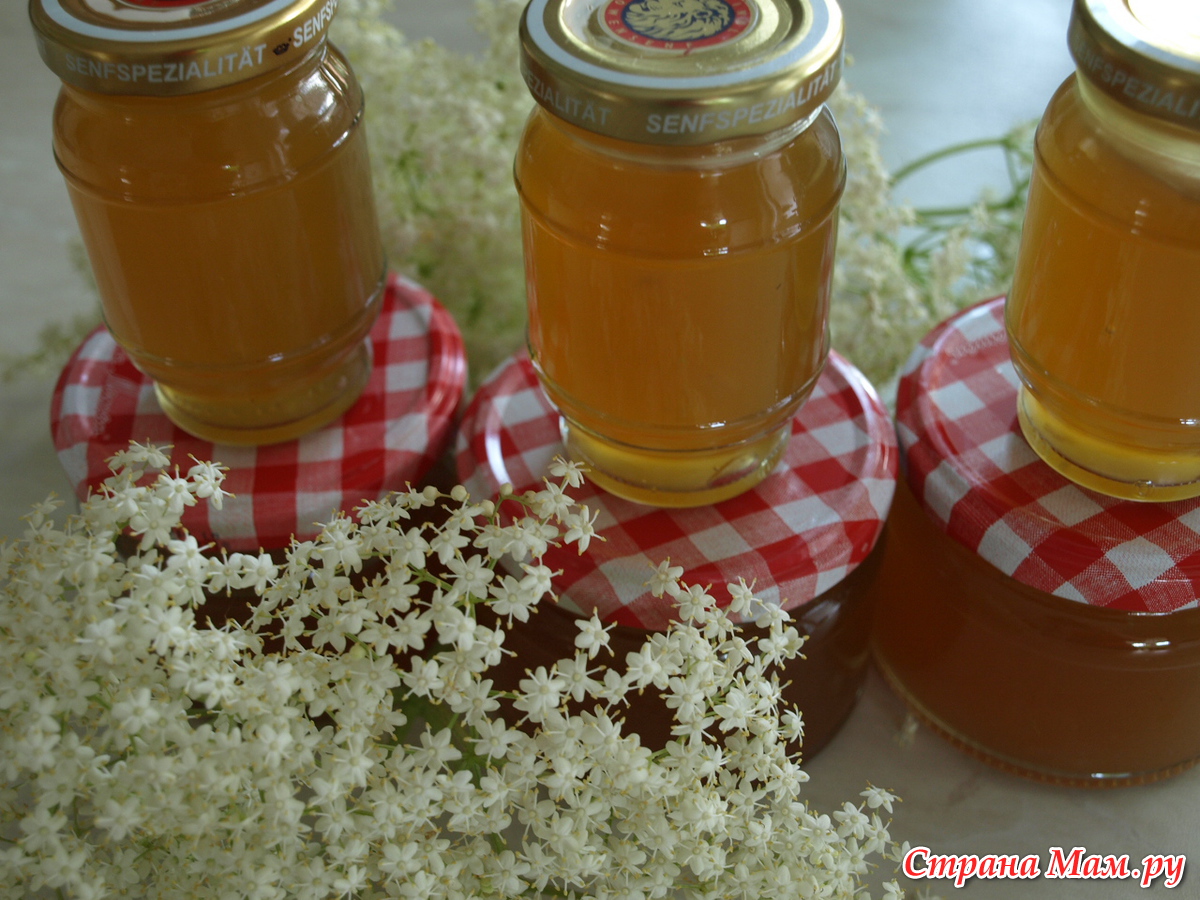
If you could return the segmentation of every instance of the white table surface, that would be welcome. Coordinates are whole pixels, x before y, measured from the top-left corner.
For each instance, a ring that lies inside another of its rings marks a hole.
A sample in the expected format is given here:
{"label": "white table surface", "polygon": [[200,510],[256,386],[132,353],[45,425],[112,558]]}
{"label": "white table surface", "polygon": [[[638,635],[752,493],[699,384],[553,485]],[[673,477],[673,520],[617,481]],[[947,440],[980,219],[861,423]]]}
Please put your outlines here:
{"label": "white table surface", "polygon": [[[828,813],[870,782],[896,790],[903,798],[894,818],[894,835],[939,853],[1038,854],[1045,863],[1049,847],[1085,846],[1089,853],[1128,854],[1136,865],[1148,853],[1184,854],[1200,866],[1200,770],[1157,785],[1111,791],[1082,791],[1046,787],[1002,774],[963,756],[924,729],[905,747],[897,740],[905,710],[874,674],[861,703],[840,736],[808,765],[813,804]],[[1070,0],[843,0],[847,23],[847,47],[854,59],[846,80],[880,108],[887,126],[884,155],[892,167],[951,142],[992,136],[1039,115],[1053,90],[1072,68],[1064,43]],[[0,10],[0,353],[19,353],[30,347],[44,322],[89,308],[93,299],[67,258],[76,227],[50,149],[50,115],[58,82],[38,59],[22,0],[5,0]],[[17,534],[20,516],[48,493],[71,494],[48,436],[48,412],[52,375],[0,386],[0,536]],[[973,881],[959,891],[945,881],[914,884],[949,898],[1119,898],[1142,893],[1134,883],[1040,880],[1032,882]],[[469,24],[471,0],[399,0],[393,17],[412,35],[432,35],[454,49],[480,46]],[[981,157],[946,169],[908,188],[919,201],[971,198],[993,175],[995,167]],[[1199,875],[1185,880],[1177,896],[1200,896]]]}

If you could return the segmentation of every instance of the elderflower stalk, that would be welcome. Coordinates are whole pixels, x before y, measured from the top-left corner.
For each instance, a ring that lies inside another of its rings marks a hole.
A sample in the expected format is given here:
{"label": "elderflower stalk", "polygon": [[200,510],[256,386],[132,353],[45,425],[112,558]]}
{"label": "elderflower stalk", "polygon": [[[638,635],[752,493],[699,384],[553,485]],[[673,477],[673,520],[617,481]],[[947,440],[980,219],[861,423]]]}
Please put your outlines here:
{"label": "elderflower stalk", "polygon": [[[0,852],[0,898],[134,894],[149,898],[435,898],[561,896],[857,897],[872,867],[899,854],[880,812],[891,811],[892,794],[872,787],[828,816],[809,808],[799,759],[800,711],[780,709],[778,668],[799,653],[803,643],[783,610],[755,600],[744,582],[725,588],[736,607],[761,609],[768,636],[747,644],[712,591],[683,583],[667,560],[646,579],[678,601],[679,621],[624,660],[611,659],[607,628],[595,618],[580,620],[576,655],[527,673],[515,692],[499,692],[487,673],[504,656],[506,628],[553,600],[553,575],[538,558],[548,545],[577,542],[586,514],[563,492],[580,482],[578,467],[559,462],[546,489],[492,503],[429,488],[397,493],[331,519],[314,540],[294,543],[281,554],[229,554],[198,546],[178,525],[190,502],[220,502],[222,468],[198,461],[185,474],[167,470],[164,450],[134,445],[112,461],[113,476],[60,526],[52,503],[34,509],[23,537],[3,548],[0,664],[11,677],[0,686],[0,799],[9,842]],[[623,726],[626,697],[643,689],[662,692],[674,716],[674,739],[653,752]],[[475,614],[488,604],[499,621],[486,626]],[[220,625],[222,602],[237,614]]]}

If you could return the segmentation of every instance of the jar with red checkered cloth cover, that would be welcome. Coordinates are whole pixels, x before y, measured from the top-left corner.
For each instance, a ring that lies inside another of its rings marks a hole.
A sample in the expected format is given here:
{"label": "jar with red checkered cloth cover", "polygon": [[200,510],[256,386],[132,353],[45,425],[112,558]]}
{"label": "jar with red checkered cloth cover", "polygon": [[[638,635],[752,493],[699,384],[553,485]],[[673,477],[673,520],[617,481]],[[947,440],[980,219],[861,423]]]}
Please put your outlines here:
{"label": "jar with red checkered cloth cover", "polygon": [[[760,599],[788,608],[802,633],[808,634],[804,660],[796,660],[784,675],[786,700],[799,706],[805,716],[805,754],[812,756],[835,734],[856,703],[865,675],[871,610],[861,590],[877,558],[873,551],[891,503],[897,471],[897,445],[891,421],[869,382],[845,360],[833,353],[811,397],[793,419],[787,452],[770,476],[750,491],[714,505],[680,509],[656,508],[621,499],[589,483],[572,493],[598,515],[595,525],[598,536],[583,555],[573,546],[551,549],[543,561],[555,571],[559,603],[544,603],[527,624],[516,623],[505,645],[517,653],[490,673],[500,687],[513,687],[526,671],[574,655],[575,620],[594,612],[616,627],[611,639],[617,666],[652,633],[664,631],[675,616],[670,597],[654,597],[647,584],[656,566],[665,559],[684,569],[683,582],[708,587],[719,603],[730,601],[724,585],[744,578]],[[458,476],[476,498],[495,498],[505,482],[519,492],[540,487],[554,456],[565,456],[560,420],[541,388],[527,356],[520,354],[497,369],[480,388],[464,416],[457,443]],[[668,739],[673,718],[660,698],[647,691],[631,703],[627,721],[647,745],[659,747]],[[758,633],[748,621],[741,628]]]}
{"label": "jar with red checkered cloth cover", "polygon": [[1049,781],[1087,786],[1134,783],[1172,774],[1200,758],[1200,500],[1145,504],[1106,496],[1079,487],[1044,464],[1022,437],[1017,415],[1018,380],[1011,362],[1003,324],[1003,297],[956,315],[932,331],[910,357],[902,376],[897,403],[897,424],[905,473],[883,541],[882,563],[873,590],[879,596],[873,649],[884,674],[920,717],[964,749],[1005,769]]}
{"label": "jar with red checkered cloth cover", "polygon": [[59,378],[51,404],[52,433],[59,458],[78,496],[83,498],[110,474],[105,461],[132,441],[171,446],[171,462],[185,472],[195,459],[223,463],[229,470],[223,488],[232,493],[219,510],[202,503],[187,509],[182,523],[202,544],[211,541],[233,552],[283,549],[293,537],[310,540],[335,511],[349,510],[384,493],[428,480],[449,442],[464,392],[466,365],[462,338],[451,316],[426,290],[394,275],[388,282],[381,312],[370,333],[373,369],[364,391],[351,409],[330,425],[295,440],[263,446],[216,445],[186,433],[171,422],[159,407],[151,380],[138,370],[103,327],[94,331],[75,352]]}

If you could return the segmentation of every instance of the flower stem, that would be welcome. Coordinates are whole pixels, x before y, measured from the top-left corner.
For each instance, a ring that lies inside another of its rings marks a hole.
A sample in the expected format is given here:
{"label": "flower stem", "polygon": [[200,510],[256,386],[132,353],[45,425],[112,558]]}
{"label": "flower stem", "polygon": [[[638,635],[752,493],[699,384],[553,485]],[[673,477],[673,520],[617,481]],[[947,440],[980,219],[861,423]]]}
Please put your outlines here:
{"label": "flower stem", "polygon": [[896,170],[891,176],[892,187],[919,171],[947,158],[980,149],[999,148],[1006,150],[1010,149],[1011,143],[1009,136],[1003,136],[972,140],[947,146],[931,152],[908,163]]}

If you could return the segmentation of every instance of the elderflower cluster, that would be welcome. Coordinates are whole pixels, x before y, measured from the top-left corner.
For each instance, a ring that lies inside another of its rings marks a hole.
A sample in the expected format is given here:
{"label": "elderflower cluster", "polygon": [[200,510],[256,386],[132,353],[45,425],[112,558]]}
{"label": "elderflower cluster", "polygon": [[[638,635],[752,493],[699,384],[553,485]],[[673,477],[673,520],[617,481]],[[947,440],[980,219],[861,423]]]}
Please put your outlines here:
{"label": "elderflower cluster", "polygon": [[[295,542],[280,555],[217,552],[180,529],[181,515],[191,504],[222,502],[222,467],[197,460],[186,473],[168,470],[163,450],[135,445],[111,461],[112,477],[60,526],[49,503],[33,510],[23,538],[4,546],[0,566],[0,806],[6,842],[0,850],[0,897],[282,898],[664,897],[676,891],[697,898],[863,897],[862,879],[879,860],[900,858],[881,814],[892,810],[893,795],[874,787],[829,815],[808,807],[798,753],[801,713],[780,708],[779,666],[798,655],[803,642],[781,609],[758,601],[744,584],[730,585],[727,604],[681,578],[668,561],[646,575],[653,590],[676,598],[680,620],[623,660],[611,660],[608,629],[596,618],[580,620],[575,655],[527,672],[515,691],[499,691],[488,673],[504,656],[507,630],[553,600],[553,573],[540,560],[547,547],[593,540],[591,515],[565,493],[581,480],[577,466],[558,462],[544,491],[478,503],[461,488],[408,490],[332,518],[313,541]],[[653,752],[623,726],[626,698],[638,691],[659,691],[674,714],[673,740]],[[730,621],[726,608],[759,611],[766,636],[748,641]],[[485,603],[495,615],[488,626],[475,613]],[[903,893],[890,881],[883,896],[895,900]]]}
{"label": "elderflower cluster", "polygon": [[526,320],[520,220],[512,169],[518,139],[532,103],[518,68],[518,20],[526,0],[489,0],[477,3],[477,27],[489,40],[482,54],[454,52],[431,40],[411,40],[387,20],[396,0],[343,0],[333,24],[332,39],[347,55],[368,99],[368,127],[375,190],[384,242],[391,263],[429,288],[450,310],[463,333],[473,374],[483,376],[510,354],[522,342]]}

